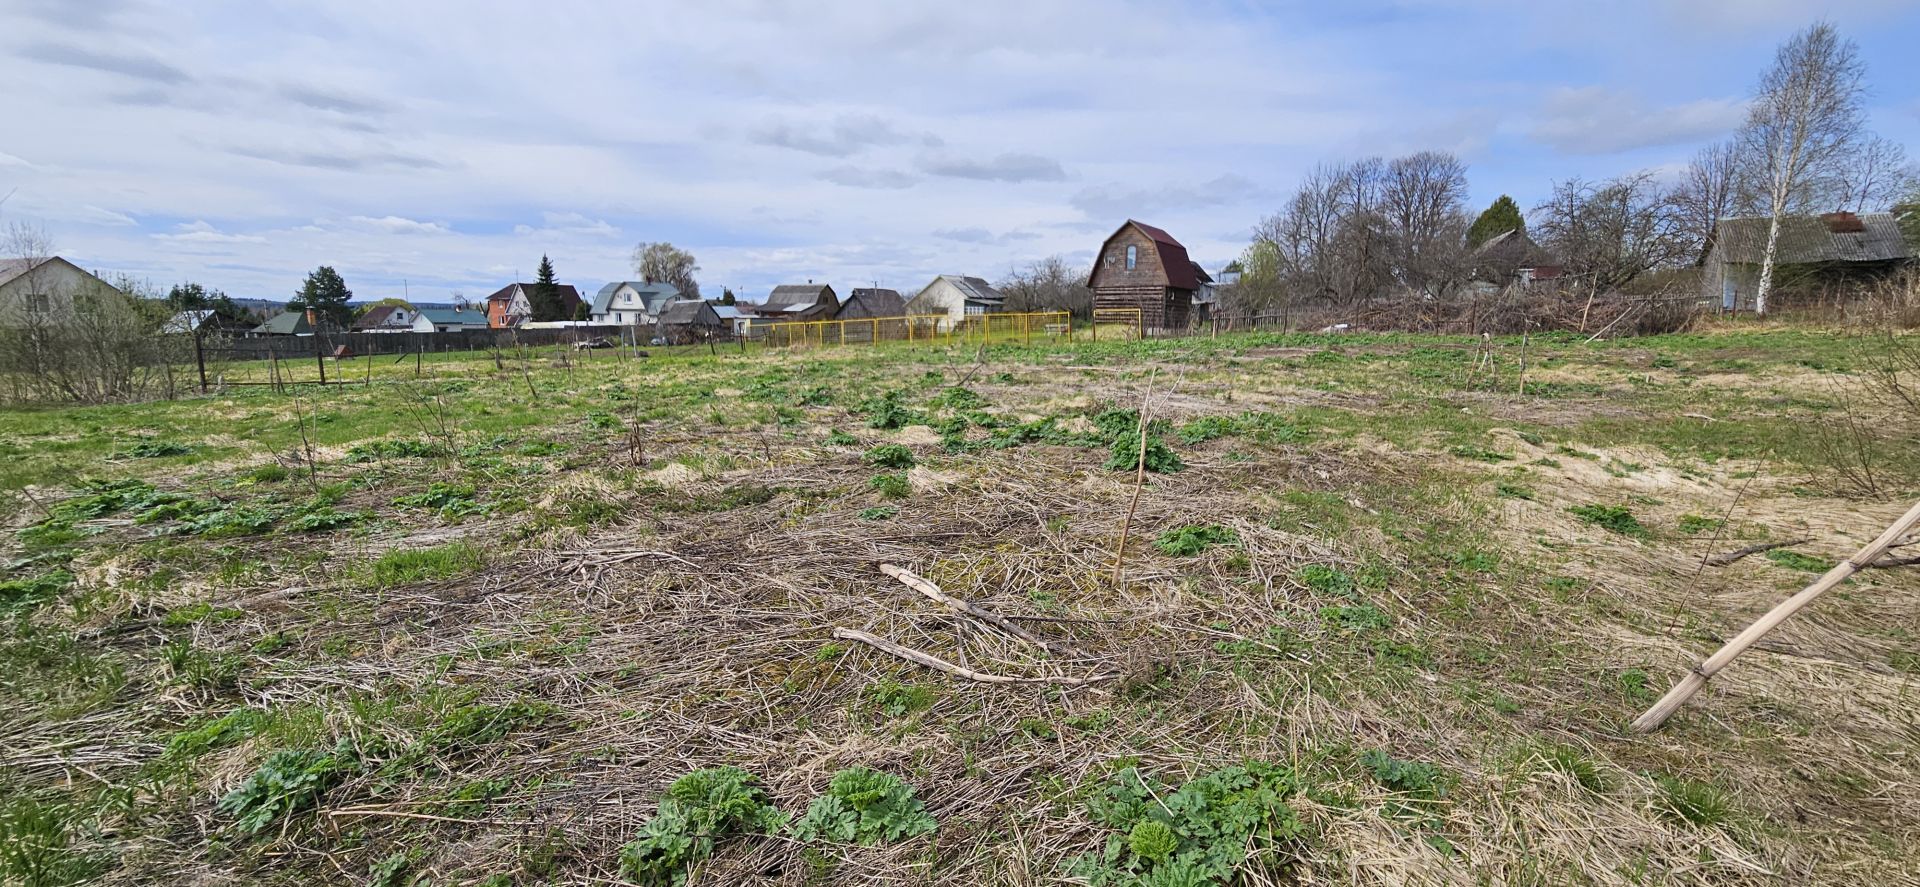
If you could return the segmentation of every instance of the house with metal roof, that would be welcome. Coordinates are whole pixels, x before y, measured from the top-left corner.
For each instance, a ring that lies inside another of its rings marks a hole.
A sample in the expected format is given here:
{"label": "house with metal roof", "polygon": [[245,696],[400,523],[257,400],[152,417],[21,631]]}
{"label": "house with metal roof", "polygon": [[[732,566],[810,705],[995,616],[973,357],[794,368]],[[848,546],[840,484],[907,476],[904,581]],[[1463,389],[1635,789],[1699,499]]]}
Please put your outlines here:
{"label": "house with metal roof", "polygon": [[758,305],[740,307],[770,322],[830,320],[840,308],[840,300],[829,285],[809,283],[800,285],[777,285],[765,301]]}
{"label": "house with metal roof", "polygon": [[[525,321],[533,319],[532,298],[536,284],[515,282],[507,285],[489,296],[487,300],[487,314],[491,326],[495,328],[517,327]],[[579,307],[585,304],[574,285],[556,284],[561,304],[561,319],[570,320],[574,318]]]}
{"label": "house with metal roof", "polygon": [[[1771,305],[1839,298],[1873,283],[1911,262],[1914,256],[1894,214],[1837,212],[1813,216],[1783,217],[1775,249]],[[1702,283],[1705,297],[1718,300],[1724,310],[1735,310],[1752,307],[1769,234],[1770,216],[1728,218],[1719,222],[1703,268]]]}
{"label": "house with metal roof", "polygon": [[1004,311],[1005,296],[982,278],[962,275],[939,275],[905,303],[905,313],[911,315],[946,315],[950,322],[959,323],[971,315],[998,313]]}
{"label": "house with metal roof", "polygon": [[434,306],[424,306],[417,309],[414,332],[454,332],[490,328],[489,319],[485,310],[476,307],[455,305],[450,307]]}
{"label": "house with metal roof", "polygon": [[897,290],[880,288],[854,288],[841,306],[834,318],[845,320],[900,317],[905,314],[905,300]]}
{"label": "house with metal roof", "polygon": [[657,322],[663,307],[681,298],[680,292],[673,284],[662,282],[617,281],[604,284],[596,294],[589,308],[589,321],[596,325],[617,325],[622,326],[645,325]]}
{"label": "house with metal roof", "polygon": [[1130,219],[1105,240],[1096,258],[1087,284],[1094,292],[1094,310],[1138,309],[1143,329],[1183,329],[1188,328],[1194,294],[1212,280],[1203,269],[1190,259],[1184,246],[1162,229]]}
{"label": "house with metal roof", "polygon": [[696,299],[672,301],[662,309],[657,319],[657,327],[660,336],[672,344],[684,344],[722,336],[731,331],[730,325],[719,317],[713,307],[704,301]]}
{"label": "house with metal roof", "polygon": [[105,293],[114,291],[112,285],[59,256],[0,260],[0,324],[23,326],[64,323],[73,319],[74,300],[90,292]]}
{"label": "house with metal roof", "polygon": [[250,330],[249,335],[256,337],[295,336],[314,336],[314,325],[309,321],[307,312],[289,310],[281,312]]}

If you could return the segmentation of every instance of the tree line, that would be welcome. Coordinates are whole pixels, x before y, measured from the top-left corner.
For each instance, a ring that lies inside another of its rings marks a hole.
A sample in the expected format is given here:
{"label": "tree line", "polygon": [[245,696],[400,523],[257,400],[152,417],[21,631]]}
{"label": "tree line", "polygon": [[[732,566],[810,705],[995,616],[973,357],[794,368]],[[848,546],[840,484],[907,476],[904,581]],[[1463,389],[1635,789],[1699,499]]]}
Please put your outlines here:
{"label": "tree line", "polygon": [[1832,211],[1874,211],[1917,206],[1915,170],[1900,145],[1871,133],[1866,126],[1864,69],[1855,44],[1821,22],[1784,42],[1753,90],[1746,123],[1726,140],[1700,150],[1674,182],[1645,169],[1598,181],[1575,178],[1554,182],[1549,195],[1526,214],[1505,194],[1475,218],[1466,211],[1467,166],[1451,153],[1435,152],[1325,164],[1314,168],[1279,210],[1260,220],[1241,260],[1244,272],[1238,296],[1246,308],[1257,311],[1298,304],[1353,306],[1386,297],[1446,298],[1476,278],[1502,283],[1505,269],[1494,267],[1479,248],[1511,230],[1537,243],[1580,283],[1602,293],[1620,290],[1665,270],[1698,266],[1708,258],[1721,219],[1757,215],[1770,219],[1754,306],[1763,314],[1772,288],[1782,219]]}

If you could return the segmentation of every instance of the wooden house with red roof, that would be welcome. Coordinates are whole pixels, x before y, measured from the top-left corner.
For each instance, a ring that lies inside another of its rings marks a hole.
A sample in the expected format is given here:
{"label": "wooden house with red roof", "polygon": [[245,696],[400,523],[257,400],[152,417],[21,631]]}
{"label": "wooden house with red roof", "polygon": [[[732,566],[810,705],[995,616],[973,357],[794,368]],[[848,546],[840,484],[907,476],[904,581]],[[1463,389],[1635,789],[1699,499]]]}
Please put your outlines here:
{"label": "wooden house with red roof", "polygon": [[1139,309],[1143,327],[1150,329],[1185,329],[1189,324],[1194,294],[1212,279],[1188,257],[1185,247],[1165,231],[1130,219],[1107,239],[1095,259],[1087,286],[1093,290],[1095,311],[1111,309]]}

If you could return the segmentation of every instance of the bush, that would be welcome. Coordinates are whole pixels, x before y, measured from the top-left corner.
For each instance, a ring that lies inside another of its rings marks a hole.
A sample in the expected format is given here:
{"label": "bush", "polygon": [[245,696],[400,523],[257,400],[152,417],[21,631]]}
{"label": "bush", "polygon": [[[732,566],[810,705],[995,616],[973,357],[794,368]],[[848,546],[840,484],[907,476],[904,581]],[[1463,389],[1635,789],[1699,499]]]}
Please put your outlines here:
{"label": "bush", "polygon": [[804,816],[794,824],[793,832],[803,842],[821,839],[838,843],[883,844],[933,832],[937,825],[911,787],[894,776],[862,767],[839,770],[831,779],[828,792],[812,801]]}
{"label": "bush", "polygon": [[648,887],[677,887],[686,883],[690,867],[710,857],[718,841],[742,833],[773,833],[785,825],[786,817],[775,808],[751,775],[735,767],[721,767],[695,771],[673,782],[660,801],[658,811],[642,828],[640,836],[620,850],[620,870],[625,878]]}
{"label": "bush", "polygon": [[1285,799],[1298,788],[1290,769],[1257,761],[1242,765],[1226,767],[1197,778],[1175,790],[1129,767],[1117,774],[1087,802],[1088,812],[1096,822],[1113,830],[1102,853],[1083,855],[1070,865],[1070,873],[1096,885],[1223,885],[1233,882],[1249,853],[1270,852],[1284,847],[1303,834],[1303,826]]}
{"label": "bush", "polygon": [[878,467],[900,469],[913,467],[916,463],[915,457],[907,447],[896,444],[887,444],[871,448],[865,456],[867,462]]}

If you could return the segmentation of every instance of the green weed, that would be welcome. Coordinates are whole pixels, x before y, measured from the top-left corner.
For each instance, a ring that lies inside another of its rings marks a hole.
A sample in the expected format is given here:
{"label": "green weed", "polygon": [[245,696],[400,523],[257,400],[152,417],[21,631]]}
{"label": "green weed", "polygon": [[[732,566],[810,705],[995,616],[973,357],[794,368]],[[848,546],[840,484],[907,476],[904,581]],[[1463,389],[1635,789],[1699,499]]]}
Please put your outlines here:
{"label": "green weed", "polygon": [[1130,767],[1117,773],[1086,803],[1091,819],[1111,831],[1103,852],[1079,856],[1069,864],[1069,874],[1095,885],[1136,885],[1140,887],[1198,887],[1233,883],[1249,855],[1293,851],[1306,829],[1286,801],[1299,787],[1290,769],[1262,762],[1250,762],[1209,772],[1174,789]]}
{"label": "green weed", "polygon": [[385,588],[412,583],[449,578],[479,569],[484,563],[483,554],[477,547],[465,542],[454,542],[439,546],[417,549],[391,549],[369,566],[369,576],[374,585]]}
{"label": "green weed", "polygon": [[787,817],[775,808],[751,775],[735,767],[721,767],[694,771],[671,784],[659,802],[657,813],[643,825],[639,836],[620,850],[621,875],[644,887],[679,887],[686,883],[691,867],[711,857],[718,842],[735,835],[776,832],[785,826]]}
{"label": "green weed", "polygon": [[869,487],[887,499],[899,499],[908,497],[911,493],[911,486],[905,474],[891,473],[886,473],[873,476],[869,481]]}
{"label": "green weed", "polygon": [[1775,549],[1765,553],[1766,559],[1785,568],[1814,573],[1825,573],[1834,565],[1823,559],[1787,549]]}
{"label": "green weed", "polygon": [[864,458],[870,464],[884,468],[903,469],[912,467],[917,463],[913,454],[907,447],[896,444],[886,444],[869,449]]}
{"label": "green weed", "polygon": [[1583,522],[1595,525],[1615,534],[1637,538],[1646,538],[1651,535],[1630,510],[1622,506],[1615,506],[1591,504],[1571,507],[1567,510]]}
{"label": "green weed", "polygon": [[1164,531],[1154,542],[1154,546],[1162,552],[1172,557],[1194,557],[1217,545],[1233,545],[1239,542],[1238,534],[1231,529],[1216,525],[1187,525]]}
{"label": "green weed", "polygon": [[885,844],[933,832],[937,825],[911,787],[893,775],[861,767],[854,767],[837,771],[831,778],[827,793],[813,800],[802,817],[793,824],[793,833],[802,841],[825,840],[837,843]]}
{"label": "green weed", "polygon": [[1653,778],[1658,789],[1654,802],[1655,810],[1664,817],[1702,827],[1716,826],[1729,821],[1735,813],[1734,803],[1727,794],[1713,785],[1659,774],[1654,774]]}

